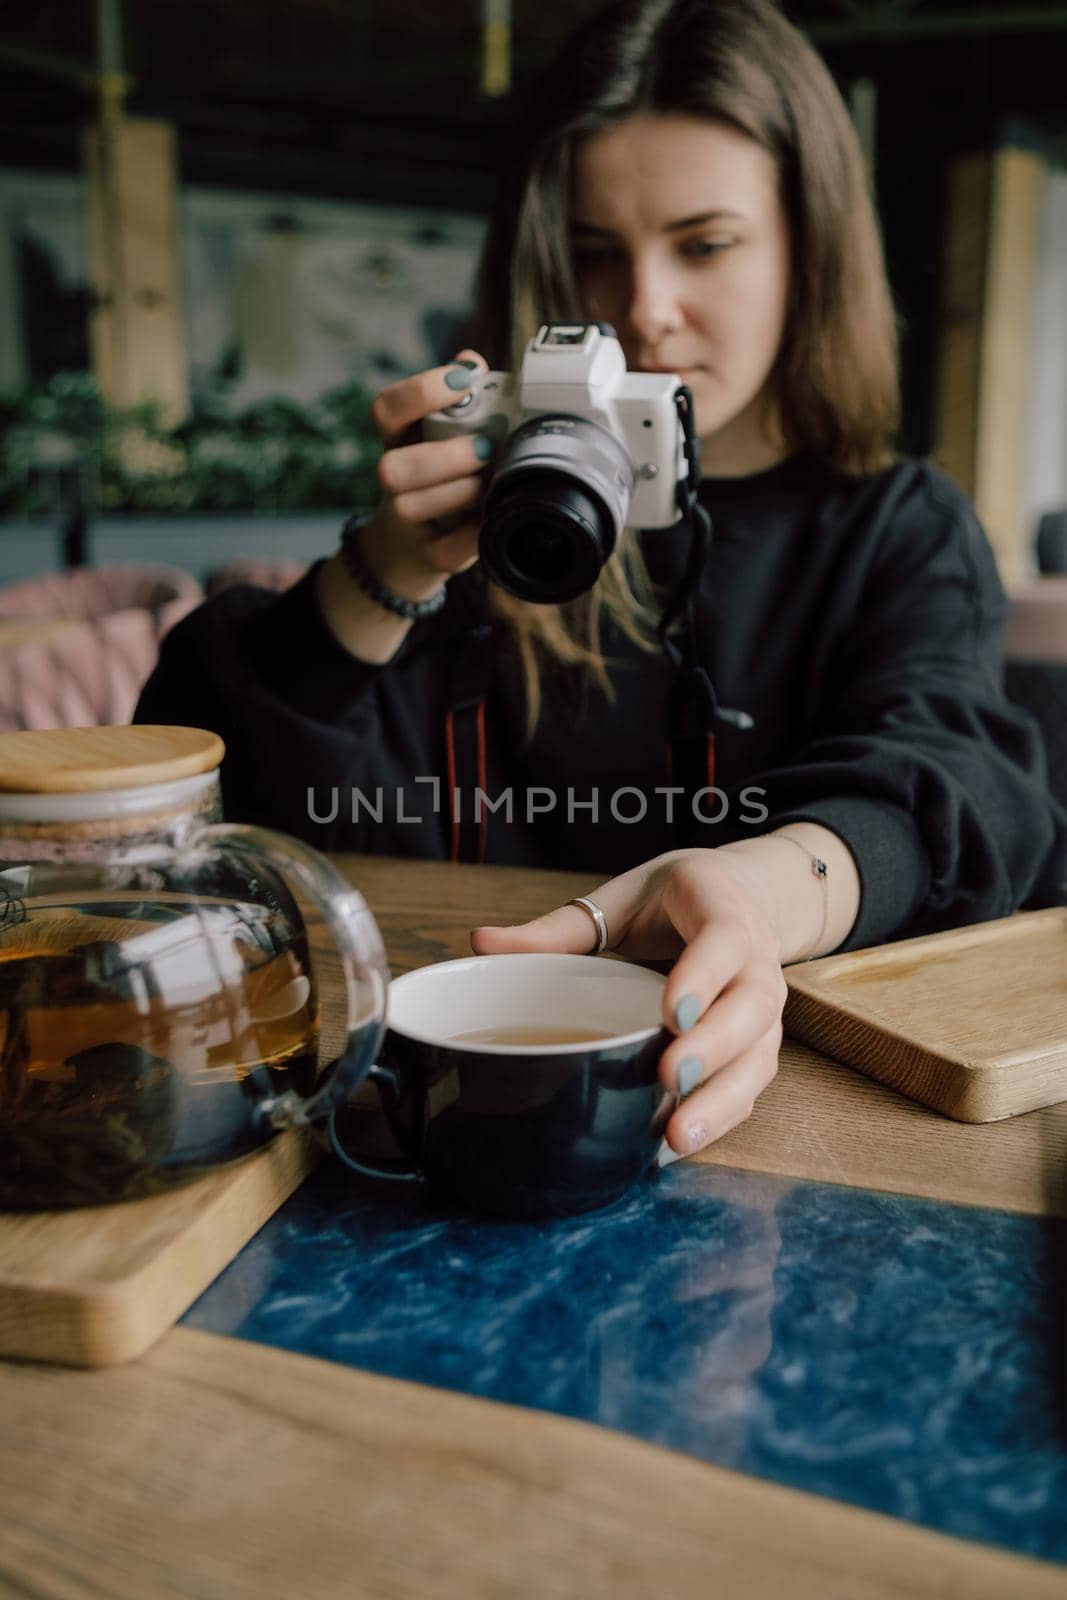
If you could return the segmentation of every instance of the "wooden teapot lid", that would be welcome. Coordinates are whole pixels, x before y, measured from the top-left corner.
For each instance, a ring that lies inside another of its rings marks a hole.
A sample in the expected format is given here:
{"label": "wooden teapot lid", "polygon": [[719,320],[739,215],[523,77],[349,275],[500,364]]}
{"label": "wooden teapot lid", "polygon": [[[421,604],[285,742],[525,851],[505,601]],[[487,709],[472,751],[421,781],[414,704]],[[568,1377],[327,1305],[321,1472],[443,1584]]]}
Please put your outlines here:
{"label": "wooden teapot lid", "polygon": [[60,794],[122,789],[162,784],[215,770],[223,758],[225,747],[218,735],[201,729],[159,725],[124,725],[0,733],[0,793]]}

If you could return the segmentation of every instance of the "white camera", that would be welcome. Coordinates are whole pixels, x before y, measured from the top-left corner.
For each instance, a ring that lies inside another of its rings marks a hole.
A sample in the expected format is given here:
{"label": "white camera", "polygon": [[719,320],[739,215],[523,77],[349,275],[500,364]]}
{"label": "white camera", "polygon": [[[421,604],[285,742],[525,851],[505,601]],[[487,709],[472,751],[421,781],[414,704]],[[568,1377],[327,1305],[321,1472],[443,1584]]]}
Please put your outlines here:
{"label": "white camera", "polygon": [[522,599],[545,603],[568,600],[591,587],[625,527],[666,528],[679,521],[684,503],[677,488],[690,475],[678,392],[686,393],[678,376],[664,373],[628,373],[621,346],[609,324],[598,323],[546,324],[528,344],[518,376],[500,371],[476,375],[469,390],[457,403],[425,419],[424,436],[431,440],[478,433],[489,435],[496,447],[495,465],[484,504],[479,550],[483,565],[494,582]]}

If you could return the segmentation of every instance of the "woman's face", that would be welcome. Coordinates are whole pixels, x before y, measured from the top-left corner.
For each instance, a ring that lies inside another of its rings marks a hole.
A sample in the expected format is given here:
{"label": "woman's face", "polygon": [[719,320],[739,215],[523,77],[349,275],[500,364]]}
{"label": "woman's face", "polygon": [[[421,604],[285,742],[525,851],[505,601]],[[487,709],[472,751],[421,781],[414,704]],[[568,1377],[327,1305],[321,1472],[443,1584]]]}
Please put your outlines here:
{"label": "woman's face", "polygon": [[584,140],[576,150],[571,201],[572,250],[587,316],[614,324],[631,370],[676,371],[692,390],[704,472],[728,476],[758,471],[785,455],[770,375],[782,341],[788,292],[789,242],[774,160],[761,146],[726,123],[680,115],[640,115]]}

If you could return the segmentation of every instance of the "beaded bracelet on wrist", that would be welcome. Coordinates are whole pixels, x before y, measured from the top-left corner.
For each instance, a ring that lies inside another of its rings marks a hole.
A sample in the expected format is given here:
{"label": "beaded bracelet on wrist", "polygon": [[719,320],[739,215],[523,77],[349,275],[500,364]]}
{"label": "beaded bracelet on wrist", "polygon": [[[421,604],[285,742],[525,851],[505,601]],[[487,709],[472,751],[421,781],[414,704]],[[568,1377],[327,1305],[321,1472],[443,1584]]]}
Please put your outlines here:
{"label": "beaded bracelet on wrist", "polygon": [[434,615],[442,609],[447,599],[444,585],[431,597],[423,601],[415,601],[394,592],[380,581],[368,565],[362,553],[359,537],[364,520],[352,515],[344,524],[341,536],[341,551],[347,572],[363,593],[384,610],[407,621],[414,621]]}

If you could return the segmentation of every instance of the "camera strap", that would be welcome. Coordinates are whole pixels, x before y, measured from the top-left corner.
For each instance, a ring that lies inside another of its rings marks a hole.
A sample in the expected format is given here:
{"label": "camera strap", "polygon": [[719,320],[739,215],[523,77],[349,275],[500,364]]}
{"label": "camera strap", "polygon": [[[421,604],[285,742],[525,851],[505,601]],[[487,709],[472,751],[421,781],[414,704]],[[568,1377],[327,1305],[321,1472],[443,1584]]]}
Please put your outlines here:
{"label": "camera strap", "polygon": [[[676,489],[679,510],[691,533],[683,575],[663,611],[656,630],[662,649],[676,671],[667,706],[667,781],[682,788],[687,798],[715,785],[715,732],[718,707],[712,682],[698,655],[696,605],[700,581],[711,548],[712,528],[710,515],[699,499],[699,441],[695,435],[691,391],[682,385],[676,395],[687,473]],[[444,733],[450,861],[482,862],[485,858],[488,807],[483,804],[475,816],[475,787],[486,790],[485,707],[492,673],[492,634],[486,580],[475,567],[468,583],[452,584],[462,594],[449,675]],[[679,620],[681,629],[671,637],[670,631]]]}
{"label": "camera strap", "polygon": [[446,771],[449,860],[456,862],[483,862],[485,857],[488,808],[483,800],[477,817],[475,787],[486,793],[485,705],[490,682],[492,626],[489,619],[487,584],[475,570],[467,582],[453,585],[464,603],[450,664],[444,733]]}
{"label": "camera strap", "polygon": [[[699,657],[697,645],[697,599],[701,577],[711,549],[712,528],[710,515],[699,499],[700,466],[691,392],[685,385],[677,390],[676,401],[683,438],[687,474],[677,485],[678,506],[691,535],[683,573],[661,616],[656,632],[665,655],[676,669],[667,707],[667,762],[669,783],[681,787],[688,798],[715,785],[715,733],[718,708],[713,684]],[[681,632],[671,638],[670,629],[680,620]]]}

